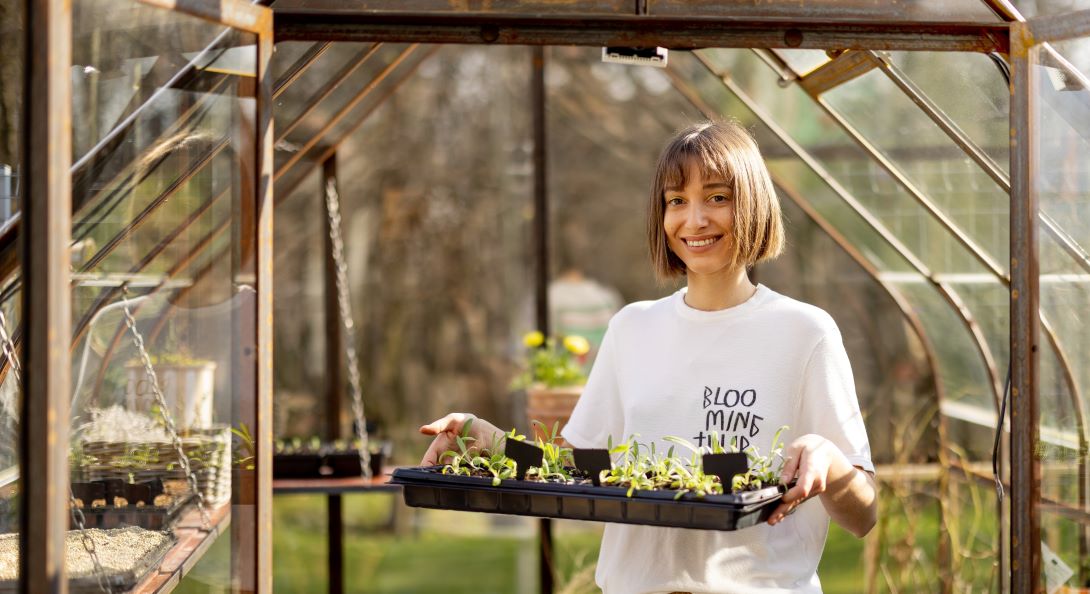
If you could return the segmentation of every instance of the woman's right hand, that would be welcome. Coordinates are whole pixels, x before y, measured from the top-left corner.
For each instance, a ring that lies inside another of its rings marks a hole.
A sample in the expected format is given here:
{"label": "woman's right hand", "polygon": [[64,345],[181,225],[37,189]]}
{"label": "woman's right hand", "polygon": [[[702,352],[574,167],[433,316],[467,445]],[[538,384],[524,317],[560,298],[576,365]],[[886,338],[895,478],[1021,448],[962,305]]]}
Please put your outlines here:
{"label": "woman's right hand", "polygon": [[420,463],[421,466],[433,466],[441,463],[440,457],[445,451],[456,449],[456,439],[462,432],[467,422],[472,421],[469,430],[469,436],[475,438],[474,444],[480,446],[491,444],[494,438],[502,436],[504,432],[489,422],[467,413],[450,413],[442,418],[420,427],[419,431],[424,434],[436,436]]}

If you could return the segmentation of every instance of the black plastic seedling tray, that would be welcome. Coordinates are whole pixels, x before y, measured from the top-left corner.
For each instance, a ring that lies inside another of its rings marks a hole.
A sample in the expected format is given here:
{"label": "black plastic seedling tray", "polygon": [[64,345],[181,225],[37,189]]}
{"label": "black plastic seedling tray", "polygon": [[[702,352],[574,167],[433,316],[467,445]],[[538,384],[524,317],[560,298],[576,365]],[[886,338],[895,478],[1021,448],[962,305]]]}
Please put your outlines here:
{"label": "black plastic seedling tray", "polygon": [[416,507],[592,521],[726,531],[742,529],[767,520],[785,491],[779,486],[735,494],[698,496],[688,493],[677,499],[674,491],[636,491],[629,497],[626,488],[585,484],[565,484],[517,480],[503,480],[499,486],[493,486],[490,478],[447,475],[441,473],[442,466],[399,468],[393,472],[391,483],[402,485],[405,504]]}

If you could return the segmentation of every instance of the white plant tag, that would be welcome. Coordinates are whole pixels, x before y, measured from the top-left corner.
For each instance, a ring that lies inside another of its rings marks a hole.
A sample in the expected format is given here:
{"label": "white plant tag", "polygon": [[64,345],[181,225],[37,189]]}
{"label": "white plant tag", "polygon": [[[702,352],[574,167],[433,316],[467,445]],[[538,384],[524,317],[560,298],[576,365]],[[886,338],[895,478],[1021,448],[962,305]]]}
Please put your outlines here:
{"label": "white plant tag", "polygon": [[1041,545],[1043,568],[1046,581],[1046,590],[1048,594],[1054,594],[1074,575],[1074,571],[1067,565],[1043,542]]}

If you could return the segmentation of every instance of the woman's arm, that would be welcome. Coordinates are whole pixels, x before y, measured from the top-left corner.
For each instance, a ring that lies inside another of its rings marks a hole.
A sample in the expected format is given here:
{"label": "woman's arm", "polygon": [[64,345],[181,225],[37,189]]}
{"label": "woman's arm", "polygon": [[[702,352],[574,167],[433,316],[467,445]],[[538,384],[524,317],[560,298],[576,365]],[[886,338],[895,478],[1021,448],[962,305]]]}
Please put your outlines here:
{"label": "woman's arm", "polygon": [[805,500],[820,494],[822,503],[832,519],[855,536],[861,538],[867,534],[877,521],[877,487],[872,475],[852,465],[845,455],[830,441],[816,434],[808,434],[798,438],[787,447],[784,454],[786,460],[781,480],[785,484],[797,478],[797,485],[786,492],[780,506],[773,512],[768,521],[769,525],[775,525]]}

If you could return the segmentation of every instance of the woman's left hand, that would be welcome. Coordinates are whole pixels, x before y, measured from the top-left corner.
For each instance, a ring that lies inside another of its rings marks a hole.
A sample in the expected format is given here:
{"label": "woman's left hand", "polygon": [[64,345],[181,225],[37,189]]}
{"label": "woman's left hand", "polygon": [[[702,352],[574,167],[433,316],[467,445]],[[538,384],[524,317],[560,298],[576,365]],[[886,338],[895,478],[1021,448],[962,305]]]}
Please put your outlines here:
{"label": "woman's left hand", "polygon": [[782,484],[788,484],[792,479],[797,479],[796,485],[788,490],[784,495],[781,503],[768,519],[768,525],[775,525],[781,521],[807,499],[825,492],[830,484],[838,483],[840,478],[853,471],[853,467],[837,446],[827,439],[815,434],[808,434],[799,437],[786,447],[784,454],[785,462],[781,478]]}

